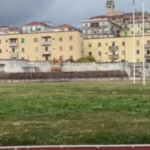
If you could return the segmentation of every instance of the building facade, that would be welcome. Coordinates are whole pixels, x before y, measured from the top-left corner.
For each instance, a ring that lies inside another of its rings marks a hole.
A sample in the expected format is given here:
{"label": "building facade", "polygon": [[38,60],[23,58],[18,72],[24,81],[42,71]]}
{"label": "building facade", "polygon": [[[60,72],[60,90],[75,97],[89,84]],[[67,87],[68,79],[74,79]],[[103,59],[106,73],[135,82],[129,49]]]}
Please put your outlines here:
{"label": "building facade", "polygon": [[[91,55],[99,62],[120,62],[122,61],[133,62],[133,40],[132,36],[130,37],[123,37],[111,38],[93,39],[84,39],[84,55],[86,56]],[[135,39],[135,48],[136,46],[135,55],[135,61],[138,62],[142,62],[143,60],[143,47],[142,36],[136,36]],[[144,53],[145,59],[144,61],[146,62],[150,62],[150,34],[149,36],[145,36],[145,41],[144,45],[145,49]]]}
{"label": "building facade", "polygon": [[[92,17],[88,19],[82,21],[82,25],[83,37],[86,38],[93,38],[112,37],[117,37],[119,31],[119,36],[132,36],[133,34],[133,13],[117,12],[115,10],[115,1],[113,0],[106,0],[106,13],[105,15],[97,16]],[[138,35],[142,35],[143,30],[142,25],[142,12],[135,12],[135,34]],[[145,12],[144,16],[145,26],[145,34],[149,35],[150,33],[150,13],[146,12]],[[114,34],[114,33],[117,29],[117,34]],[[95,31],[96,29],[96,33]],[[102,32],[103,31],[105,32]]]}
{"label": "building facade", "polygon": [[62,31],[58,32],[54,32],[36,33],[17,34],[3,35],[0,36],[0,59],[20,59],[24,60],[37,61],[48,60],[57,59],[66,60],[71,59],[75,60],[81,58],[83,54],[83,50],[82,45],[83,47],[83,42],[81,34],[81,32],[77,31]]}
{"label": "building facade", "polygon": [[87,39],[88,38],[104,38],[109,37],[107,38],[114,37],[118,37],[120,33],[121,27],[121,26],[115,23],[110,20],[105,16],[101,16],[101,19],[99,16],[96,20],[96,18],[91,18],[87,20],[82,21],[82,30],[83,38]]}
{"label": "building facade", "polygon": [[22,29],[23,33],[27,33],[40,32],[47,32],[51,31],[52,27],[52,24],[49,22],[39,22],[35,21],[30,23],[29,23],[22,26]]}
{"label": "building facade", "polygon": [[[136,46],[135,55],[135,61],[138,62],[142,62],[143,60],[147,62],[150,62],[150,13],[146,12],[145,13],[144,22],[145,20],[145,26],[143,30],[142,21],[142,12],[136,12],[135,15],[135,26],[133,26],[133,13],[117,12],[115,10],[115,1],[113,0],[106,0],[106,15],[92,17],[82,22],[82,29],[84,41],[84,55],[86,56],[90,55],[94,56],[97,61],[100,62],[117,62],[124,61],[133,62],[133,38],[134,30],[132,29],[135,29],[135,42]],[[145,49],[143,53],[143,49],[142,34],[144,29],[145,35],[145,40],[144,45]],[[105,34],[106,32],[107,30],[107,34]]]}

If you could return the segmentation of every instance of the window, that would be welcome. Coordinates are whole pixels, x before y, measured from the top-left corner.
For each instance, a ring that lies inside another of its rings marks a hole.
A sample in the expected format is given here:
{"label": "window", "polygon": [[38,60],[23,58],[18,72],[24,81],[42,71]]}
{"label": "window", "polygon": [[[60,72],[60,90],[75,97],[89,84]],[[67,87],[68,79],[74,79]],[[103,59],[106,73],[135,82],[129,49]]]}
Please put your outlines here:
{"label": "window", "polygon": [[38,42],[38,38],[34,38],[34,42]]}
{"label": "window", "polygon": [[136,45],[139,46],[140,45],[140,41],[138,41],[140,40],[136,41]]}
{"label": "window", "polygon": [[150,54],[150,51],[148,50],[147,49],[147,54]]}
{"label": "window", "polygon": [[131,32],[132,36],[134,33],[132,30]]}
{"label": "window", "polygon": [[60,59],[61,60],[63,60],[63,56],[61,54]]}
{"label": "window", "polygon": [[127,32],[125,32],[124,36],[127,36]]}
{"label": "window", "polygon": [[25,43],[25,39],[23,37],[21,40],[21,43]]}
{"label": "window", "polygon": [[25,50],[26,49],[22,48],[22,52],[25,52]]}
{"label": "window", "polygon": [[49,56],[45,56],[45,60],[49,60]]}
{"label": "window", "polygon": [[97,30],[93,30],[93,34],[97,34]]}
{"label": "window", "polygon": [[123,55],[125,55],[125,51],[123,49],[122,54]]}
{"label": "window", "polygon": [[149,41],[148,39],[147,44],[150,44],[150,40]]}
{"label": "window", "polygon": [[92,45],[93,44],[89,43],[89,47],[92,47]]}
{"label": "window", "polygon": [[70,46],[70,51],[73,50],[73,46]]}
{"label": "window", "polygon": [[115,46],[115,42],[112,42],[112,46]]}
{"label": "window", "polygon": [[91,27],[99,27],[99,23],[91,23]]}
{"label": "window", "polygon": [[99,47],[101,47],[101,43],[99,41],[98,46]]}
{"label": "window", "polygon": [[145,30],[145,33],[147,33],[147,30]]}
{"label": "window", "polygon": [[12,49],[12,52],[15,52],[15,49]]}
{"label": "window", "polygon": [[73,37],[71,36],[68,38],[71,40],[73,40]]}
{"label": "window", "polygon": [[73,56],[71,54],[70,59],[71,60],[73,60]]}
{"label": "window", "polygon": [[89,52],[89,56],[92,56],[92,52]]}
{"label": "window", "polygon": [[60,46],[59,49],[61,52],[63,50],[62,46]]}
{"label": "window", "polygon": [[24,60],[26,58],[23,57],[20,59]]}
{"label": "window", "polygon": [[141,53],[139,52],[141,51],[137,50],[137,54]]}
{"label": "window", "polygon": [[0,53],[2,53],[2,50],[0,48]]}
{"label": "window", "polygon": [[150,63],[150,59],[146,59],[146,62]]}
{"label": "window", "polygon": [[98,50],[98,55],[101,56],[101,52],[99,51]]}
{"label": "window", "polygon": [[0,39],[0,43],[1,45],[1,41]]}
{"label": "window", "polygon": [[137,59],[137,63],[138,62],[141,60]]}
{"label": "window", "polygon": [[122,42],[122,46],[125,46],[125,42]]}
{"label": "window", "polygon": [[62,37],[61,38],[60,36],[59,41],[62,41]]}
{"label": "window", "polygon": [[45,47],[45,51],[48,51],[48,47]]}

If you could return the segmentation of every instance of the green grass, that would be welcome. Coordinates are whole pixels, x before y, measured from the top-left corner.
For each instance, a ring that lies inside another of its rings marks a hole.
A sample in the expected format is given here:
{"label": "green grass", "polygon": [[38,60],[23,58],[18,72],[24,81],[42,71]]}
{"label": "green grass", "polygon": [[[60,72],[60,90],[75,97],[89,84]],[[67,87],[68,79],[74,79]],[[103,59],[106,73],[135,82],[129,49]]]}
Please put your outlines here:
{"label": "green grass", "polygon": [[94,83],[90,82],[88,83],[48,83],[26,84],[12,84],[7,85],[1,84],[0,87],[0,146],[27,145],[46,145],[51,144],[55,145],[60,144],[148,144],[150,141],[150,87],[148,84],[144,89],[140,84],[134,85],[130,82],[100,82]]}

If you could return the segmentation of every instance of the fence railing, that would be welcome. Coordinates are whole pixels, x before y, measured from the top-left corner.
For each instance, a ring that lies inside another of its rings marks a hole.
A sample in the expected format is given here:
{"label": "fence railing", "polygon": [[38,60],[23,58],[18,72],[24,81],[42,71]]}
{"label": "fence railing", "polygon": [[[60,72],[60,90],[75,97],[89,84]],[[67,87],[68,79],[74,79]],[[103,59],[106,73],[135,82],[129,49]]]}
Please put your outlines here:
{"label": "fence railing", "polygon": [[98,79],[105,78],[109,79],[116,78],[120,80],[123,80],[124,78],[128,78],[128,76],[126,72],[124,71],[91,71],[89,72],[49,72],[43,73],[39,72],[17,73],[0,73],[0,80],[32,80],[38,80],[42,79],[47,80],[59,80],[57,81],[64,79],[64,80],[81,79],[87,79],[87,80],[92,78],[93,79]]}

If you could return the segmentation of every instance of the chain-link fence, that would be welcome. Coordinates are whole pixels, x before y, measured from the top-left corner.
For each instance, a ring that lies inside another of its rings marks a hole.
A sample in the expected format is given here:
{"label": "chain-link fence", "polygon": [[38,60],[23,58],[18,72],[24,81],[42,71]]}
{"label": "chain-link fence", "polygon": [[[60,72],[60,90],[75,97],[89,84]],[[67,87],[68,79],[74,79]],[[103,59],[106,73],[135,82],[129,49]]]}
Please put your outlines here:
{"label": "chain-link fence", "polygon": [[18,73],[0,73],[0,81],[5,81],[10,80],[8,81],[19,80],[17,81],[22,80],[53,80],[57,81],[64,80],[70,81],[68,80],[80,80],[86,79],[84,80],[93,79],[102,79],[104,78],[109,80],[110,79],[124,80],[125,79],[129,77],[125,71],[91,71],[89,72],[48,72],[44,73],[40,72],[36,72]]}

